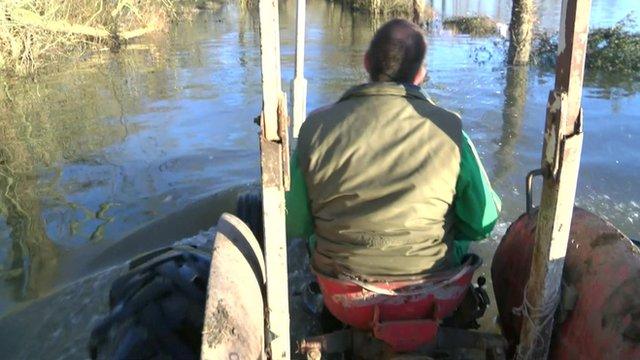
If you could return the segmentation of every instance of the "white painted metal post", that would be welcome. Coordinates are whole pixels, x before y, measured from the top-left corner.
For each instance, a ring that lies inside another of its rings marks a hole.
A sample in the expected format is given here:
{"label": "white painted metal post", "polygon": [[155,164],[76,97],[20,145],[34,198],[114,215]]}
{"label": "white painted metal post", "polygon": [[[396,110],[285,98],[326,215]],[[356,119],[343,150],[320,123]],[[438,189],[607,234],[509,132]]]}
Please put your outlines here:
{"label": "white painted metal post", "polygon": [[300,128],[305,120],[306,116],[307,81],[304,77],[304,61],[305,39],[305,27],[306,5],[306,0],[297,0],[296,46],[295,71],[294,81],[292,81],[293,121],[293,137],[297,139]]}
{"label": "white painted metal post", "polygon": [[289,309],[286,235],[285,216],[285,203],[284,192],[289,188],[289,161],[287,99],[281,88],[278,0],[259,0],[262,73],[263,109],[260,119],[262,129],[260,139],[264,228],[264,244],[266,275],[267,309],[266,323],[267,332],[266,337],[268,353],[271,359],[290,359]]}

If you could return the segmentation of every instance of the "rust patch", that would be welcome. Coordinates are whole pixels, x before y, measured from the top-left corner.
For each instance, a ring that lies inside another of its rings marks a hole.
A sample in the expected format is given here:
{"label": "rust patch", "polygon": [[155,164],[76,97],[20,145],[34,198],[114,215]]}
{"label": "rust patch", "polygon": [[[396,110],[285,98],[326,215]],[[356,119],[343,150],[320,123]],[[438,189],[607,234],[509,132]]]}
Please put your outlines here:
{"label": "rust patch", "polygon": [[606,233],[601,235],[594,239],[591,243],[591,247],[595,249],[595,248],[612,244],[620,240],[621,240],[621,235],[618,233]]}
{"label": "rust patch", "polygon": [[640,343],[640,295],[640,273],[630,277],[613,290],[605,302],[605,306],[603,310],[601,323],[602,327],[623,337],[624,340],[629,342]]}
{"label": "rust patch", "polygon": [[261,138],[260,142],[262,155],[261,159],[262,183],[264,187],[273,187],[282,188],[283,184],[282,158],[281,154],[282,148],[280,144]]}
{"label": "rust patch", "polygon": [[631,322],[625,329],[623,333],[624,339],[636,343],[640,343],[640,310],[631,314]]}
{"label": "rust patch", "polygon": [[219,300],[213,313],[212,316],[208,317],[204,326],[205,330],[207,343],[210,348],[220,344],[235,334],[235,328],[231,322],[231,319],[224,303],[220,300]]}

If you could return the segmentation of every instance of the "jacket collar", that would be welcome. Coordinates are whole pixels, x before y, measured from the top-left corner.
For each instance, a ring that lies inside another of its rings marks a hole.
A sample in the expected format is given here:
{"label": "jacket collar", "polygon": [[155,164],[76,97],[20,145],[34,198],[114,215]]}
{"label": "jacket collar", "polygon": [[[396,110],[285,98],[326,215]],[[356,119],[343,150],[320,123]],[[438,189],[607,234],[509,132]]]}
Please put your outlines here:
{"label": "jacket collar", "polygon": [[431,102],[428,96],[424,93],[420,87],[412,84],[403,84],[392,82],[370,82],[353,87],[344,93],[340,99],[339,102],[355,97],[374,96],[396,96],[421,99]]}

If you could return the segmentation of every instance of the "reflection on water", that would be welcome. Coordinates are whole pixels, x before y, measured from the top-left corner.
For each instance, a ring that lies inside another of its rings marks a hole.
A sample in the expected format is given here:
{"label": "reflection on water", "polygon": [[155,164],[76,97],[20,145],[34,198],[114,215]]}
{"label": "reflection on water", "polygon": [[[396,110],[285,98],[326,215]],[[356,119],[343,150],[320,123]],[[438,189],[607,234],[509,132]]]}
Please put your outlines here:
{"label": "reflection on water", "polygon": [[[87,82],[81,82],[86,86],[75,86],[69,83],[65,88],[27,81],[23,84],[7,84],[0,94],[0,131],[2,138],[0,145],[0,198],[5,225],[9,231],[10,242],[0,242],[6,249],[0,277],[12,284],[14,296],[18,298],[31,298],[39,296],[50,287],[55,276],[60,249],[48,234],[47,222],[43,215],[51,206],[42,202],[47,197],[52,203],[61,204],[80,211],[85,210],[78,204],[65,200],[50,184],[60,179],[62,169],[54,165],[63,161],[81,162],[94,152],[124,137],[126,133],[122,127],[112,126],[100,120],[106,116],[114,117],[122,111],[121,107],[115,107],[116,93],[109,99],[106,95],[110,89],[102,89]],[[83,105],[72,112],[67,112],[74,99],[83,98]],[[70,231],[76,230],[78,222],[74,219],[68,219],[67,224]],[[77,78],[86,76],[80,72],[73,75]]]}
{"label": "reflection on water", "polygon": [[[18,303],[47,293],[51,288],[90,274],[125,256],[126,244],[113,245],[150,221],[179,210],[191,202],[235,184],[251,181],[258,176],[256,128],[252,121],[260,107],[259,42],[256,15],[230,5],[217,12],[200,13],[191,23],[178,24],[171,32],[134,49],[88,61],[70,71],[42,77],[33,82],[7,83],[0,93],[0,313],[7,312]],[[503,218],[491,239],[476,249],[484,256],[486,273],[494,245],[509,223],[524,210],[524,175],[539,166],[546,101],[553,84],[552,74],[524,68],[506,68],[493,40],[441,34],[429,36],[427,92],[442,105],[462,114],[465,130],[470,134],[503,202]],[[583,158],[577,203],[603,215],[634,238],[640,234],[637,141],[640,131],[637,113],[640,102],[637,82],[621,83],[611,75],[601,75],[587,80],[583,102],[586,119]],[[308,5],[306,75],[309,81],[309,110],[335,100],[350,86],[366,80],[361,57],[379,21],[343,10],[336,2],[313,0]],[[447,15],[480,12],[500,19],[509,14],[509,1],[435,1],[431,2]],[[295,1],[283,1],[281,8],[284,85],[293,77]],[[632,8],[631,1],[594,0],[595,24],[615,22]],[[540,2],[541,19],[558,19],[560,0]]]}
{"label": "reflection on water", "polygon": [[9,246],[7,260],[7,269],[3,269],[0,278],[14,285],[15,296],[19,298],[39,296],[41,290],[49,287],[56,273],[59,253],[56,246],[47,236],[41,214],[40,200],[36,194],[36,178],[31,174],[17,174],[13,172],[10,164],[1,164],[0,169],[0,197],[3,204],[2,214],[4,218],[5,226],[10,229],[9,236],[14,240]]}
{"label": "reflection on water", "polygon": [[[221,14],[207,14],[192,24],[183,24],[173,33],[162,35],[148,46],[140,46],[116,56],[106,55],[78,65],[77,69],[28,81],[8,83],[0,91],[0,276],[0,312],[6,311],[12,303],[38,297],[57,284],[75,279],[95,269],[82,268],[95,255],[125,235],[162,215],[176,210],[204,195],[255,178],[258,172],[255,166],[255,130],[251,126],[251,119],[257,111],[259,103],[259,73],[254,71],[259,55],[255,22],[251,16],[233,12],[221,23]],[[225,86],[234,83],[234,92],[229,92]]]}
{"label": "reflection on water", "polygon": [[524,111],[527,98],[527,92],[529,73],[529,67],[525,66],[509,66],[506,70],[506,83],[504,91],[504,105],[502,113],[502,129],[499,141],[499,147],[495,153],[496,159],[496,166],[494,172],[494,179],[499,181],[511,171],[515,164],[516,159],[513,155],[520,136],[523,121],[525,116]]}

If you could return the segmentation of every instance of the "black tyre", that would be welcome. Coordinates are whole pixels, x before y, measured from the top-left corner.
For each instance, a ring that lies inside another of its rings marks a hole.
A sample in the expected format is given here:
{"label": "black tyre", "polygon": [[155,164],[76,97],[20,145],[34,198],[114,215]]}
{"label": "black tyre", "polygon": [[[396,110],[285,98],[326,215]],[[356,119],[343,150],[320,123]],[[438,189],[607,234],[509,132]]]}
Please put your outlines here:
{"label": "black tyre", "polygon": [[237,202],[236,214],[238,218],[248,225],[258,241],[261,247],[263,247],[264,241],[264,232],[263,207],[262,194],[258,191],[253,191],[239,195]]}
{"label": "black tyre", "polygon": [[131,261],[129,271],[113,282],[110,291],[110,313],[98,323],[92,332],[89,347],[91,359],[199,359],[210,261],[210,255],[192,246],[175,246],[158,250],[141,256]]}

